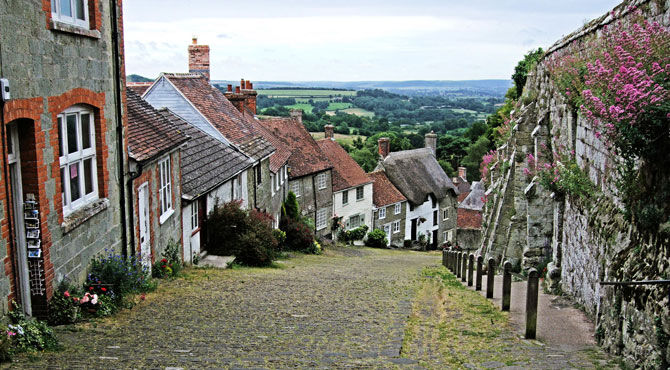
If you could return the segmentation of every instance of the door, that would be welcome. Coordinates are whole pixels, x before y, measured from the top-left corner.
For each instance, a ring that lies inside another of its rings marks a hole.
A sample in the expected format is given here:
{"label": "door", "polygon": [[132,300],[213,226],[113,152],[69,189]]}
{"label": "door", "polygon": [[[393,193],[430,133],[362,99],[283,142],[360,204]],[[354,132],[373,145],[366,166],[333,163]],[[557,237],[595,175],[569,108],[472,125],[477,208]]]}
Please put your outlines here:
{"label": "door", "polygon": [[417,220],[416,218],[411,220],[411,235],[410,239],[413,241],[416,241],[417,239]]}
{"label": "door", "polygon": [[383,226],[383,230],[386,234],[387,238],[387,246],[390,245],[391,239],[391,224],[387,224]]}
{"label": "door", "polygon": [[18,276],[19,280],[18,293],[20,295],[23,309],[25,314],[31,316],[32,314],[29,284],[26,233],[24,221],[23,200],[23,193],[21,175],[20,151],[18,135],[18,128],[16,124],[10,124],[8,127],[8,162],[10,169],[10,179],[12,191],[13,223],[15,226],[15,242],[18,264]]}
{"label": "door", "polygon": [[432,233],[432,247],[433,249],[437,249],[438,241],[438,230],[434,230]]}
{"label": "door", "polygon": [[190,204],[190,216],[191,222],[190,224],[191,236],[189,241],[191,246],[190,255],[185,257],[188,261],[192,261],[193,255],[200,255],[200,236],[201,232],[200,225],[201,220],[200,215],[201,215],[200,208],[201,202],[199,198]]}
{"label": "door", "polygon": [[151,269],[151,249],[149,215],[149,210],[148,183],[144,182],[138,189],[138,214],[140,247],[140,251],[143,265]]}

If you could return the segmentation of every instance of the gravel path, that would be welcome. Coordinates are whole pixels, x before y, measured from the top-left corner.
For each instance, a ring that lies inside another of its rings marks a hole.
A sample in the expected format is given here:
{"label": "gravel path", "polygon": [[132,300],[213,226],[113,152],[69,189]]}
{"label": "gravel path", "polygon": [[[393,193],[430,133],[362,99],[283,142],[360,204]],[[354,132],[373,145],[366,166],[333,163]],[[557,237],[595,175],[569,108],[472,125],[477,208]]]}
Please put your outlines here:
{"label": "gravel path", "polygon": [[300,256],[284,261],[276,269],[193,270],[187,278],[164,283],[157,292],[132,310],[77,331],[59,328],[58,333],[66,349],[61,352],[40,354],[30,362],[24,357],[12,365],[18,368],[164,368],[168,367],[189,368],[217,367],[230,368],[264,368],[365,367],[386,368],[418,362],[400,357],[406,319],[411,311],[411,300],[416,291],[422,266],[439,264],[439,257],[433,254],[401,251],[344,248],[328,251],[326,256]]}

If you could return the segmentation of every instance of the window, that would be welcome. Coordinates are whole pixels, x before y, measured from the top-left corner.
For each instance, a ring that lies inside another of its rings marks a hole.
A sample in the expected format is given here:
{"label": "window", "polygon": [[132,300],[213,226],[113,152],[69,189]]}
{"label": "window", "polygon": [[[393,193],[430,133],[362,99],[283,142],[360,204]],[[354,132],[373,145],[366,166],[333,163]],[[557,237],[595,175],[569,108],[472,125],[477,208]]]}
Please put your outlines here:
{"label": "window", "polygon": [[316,180],[318,189],[320,190],[326,188],[327,179],[327,175],[324,173],[322,173],[318,175]]}
{"label": "window", "polygon": [[386,215],[386,208],[380,208],[379,211],[379,217],[380,221],[381,219],[385,219]]}
{"label": "window", "polygon": [[436,208],[436,199],[432,196],[430,196],[431,200],[432,208]]}
{"label": "window", "polygon": [[233,200],[238,200],[242,199],[242,174],[238,174],[236,178],[233,179]]}
{"label": "window", "polygon": [[274,180],[276,184],[275,185],[276,190],[279,191],[280,187],[280,175],[278,172],[275,176],[274,174]]}
{"label": "window", "polygon": [[400,230],[400,220],[398,220],[393,223],[393,233],[398,233]]}
{"label": "window", "polygon": [[448,234],[448,232],[446,231],[443,232],[443,236],[444,242],[445,242],[449,241]]}
{"label": "window", "polygon": [[199,205],[198,200],[197,200],[192,203],[191,204],[191,230],[194,231],[199,227],[198,223],[198,219]]}
{"label": "window", "polygon": [[443,220],[447,220],[449,217],[449,212],[448,208],[447,208],[443,210]]}
{"label": "window", "polygon": [[390,224],[386,224],[383,226],[383,230],[385,234],[387,237],[391,235],[391,224],[389,223]]}
{"label": "window", "polygon": [[98,193],[95,139],[95,130],[93,124],[93,113],[79,106],[75,106],[66,110],[57,117],[60,144],[59,153],[61,184],[61,191],[64,216],[98,198]]}
{"label": "window", "polygon": [[348,228],[352,229],[360,226],[365,223],[364,222],[364,215],[354,215],[349,217]]}
{"label": "window", "polygon": [[257,165],[255,169],[256,173],[256,184],[261,184],[262,182],[262,170],[261,165]]}
{"label": "window", "polygon": [[296,195],[294,196],[299,197],[301,196],[300,189],[300,181],[298,180],[290,184],[290,191],[291,191]]}
{"label": "window", "polygon": [[361,186],[361,187],[356,188],[356,197],[357,201],[360,200],[362,200],[364,197],[364,187]]}
{"label": "window", "polygon": [[344,205],[348,204],[348,195],[349,191],[347,190],[346,190],[342,192],[342,205]]}
{"label": "window", "polygon": [[435,210],[433,212],[433,226],[439,225],[438,224],[438,212],[439,211]]}
{"label": "window", "polygon": [[271,179],[271,194],[274,195],[275,193],[275,178],[274,174],[271,173],[270,175]]}
{"label": "window", "polygon": [[51,0],[51,9],[52,19],[65,23],[88,29],[89,27],[88,0]]}
{"label": "window", "polygon": [[327,208],[323,208],[318,210],[316,217],[316,226],[317,230],[320,230],[326,227],[327,219]]}
{"label": "window", "polygon": [[394,207],[394,214],[396,215],[401,213],[401,203],[396,203]]}
{"label": "window", "polygon": [[413,204],[410,203],[409,206],[410,212],[413,211],[414,211],[414,207]]}
{"label": "window", "polygon": [[172,213],[172,201],[171,178],[171,171],[170,156],[160,161],[159,164],[160,188],[159,187],[160,201],[160,223],[163,223]]}

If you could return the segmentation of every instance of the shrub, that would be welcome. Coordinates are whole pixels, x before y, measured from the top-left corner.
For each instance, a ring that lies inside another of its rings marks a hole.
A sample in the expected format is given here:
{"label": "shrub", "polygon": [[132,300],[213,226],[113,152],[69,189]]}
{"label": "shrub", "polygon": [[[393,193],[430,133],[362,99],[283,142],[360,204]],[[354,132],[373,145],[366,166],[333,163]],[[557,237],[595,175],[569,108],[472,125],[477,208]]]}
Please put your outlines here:
{"label": "shrub", "polygon": [[208,239],[208,252],[214,255],[234,255],[234,251],[241,235],[245,233],[244,227],[247,216],[247,212],[241,208],[241,201],[232,201],[220,205],[216,204],[214,208],[207,217],[207,223],[209,232]]}
{"label": "shrub", "polygon": [[351,230],[342,230],[339,236],[342,241],[347,242],[352,242],[358,240],[363,240],[368,230],[369,229],[367,225],[364,225]]}
{"label": "shrub", "polygon": [[83,293],[80,288],[72,285],[64,278],[59,284],[52,298],[48,303],[49,311],[48,322],[52,325],[59,325],[75,323],[81,319],[81,310],[79,304],[75,298],[82,295]]}
{"label": "shrub", "polygon": [[287,195],[286,199],[283,205],[285,212],[285,216],[291,219],[296,220],[300,219],[300,209],[299,204],[295,195],[292,191],[289,191]]}
{"label": "shrub", "polygon": [[283,229],[286,235],[286,240],[284,244],[284,249],[292,251],[306,251],[310,249],[314,240],[313,237],[312,230],[303,222],[290,219],[284,222]]}
{"label": "shrub", "polygon": [[178,276],[182,268],[181,253],[180,245],[172,239],[170,239],[166,248],[162,255],[162,259],[154,263],[152,270],[153,276],[161,278]]}
{"label": "shrub", "polygon": [[386,234],[383,230],[379,229],[373,229],[367,236],[366,245],[371,247],[378,248],[386,248],[388,244],[388,240]]}
{"label": "shrub", "polygon": [[93,293],[97,292],[109,295],[114,298],[117,305],[121,305],[125,296],[131,294],[150,291],[155,288],[155,283],[152,282],[148,274],[148,269],[142,265],[137,256],[132,256],[125,258],[122,256],[109,253],[108,255],[94,259],[91,264],[91,271],[88,275],[85,285],[87,292]]}
{"label": "shrub", "polygon": [[51,328],[45,322],[33,319],[27,319],[22,312],[21,306],[14,303],[14,310],[8,315],[10,319],[11,323],[8,327],[7,333],[11,340],[13,347],[16,352],[28,352],[46,350],[57,350],[61,347]]}

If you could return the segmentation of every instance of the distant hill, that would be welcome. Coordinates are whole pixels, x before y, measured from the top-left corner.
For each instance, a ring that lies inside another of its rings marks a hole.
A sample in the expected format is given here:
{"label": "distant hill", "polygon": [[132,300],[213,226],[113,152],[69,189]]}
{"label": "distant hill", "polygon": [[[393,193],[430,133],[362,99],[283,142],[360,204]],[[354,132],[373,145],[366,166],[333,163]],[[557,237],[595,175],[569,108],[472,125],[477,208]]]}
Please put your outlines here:
{"label": "distant hill", "polygon": [[127,82],[152,82],[155,80],[147,78],[140,75],[134,74],[132,74],[127,76]]}
{"label": "distant hill", "polygon": [[[254,88],[259,89],[294,88],[314,88],[359,90],[372,89],[380,89],[404,95],[447,95],[455,97],[502,97],[512,85],[512,80],[492,79],[488,80],[466,80],[460,81],[438,80],[387,81],[350,81],[346,82],[332,81],[254,81]],[[213,80],[212,83],[224,85],[230,84],[237,85],[240,81],[231,81]]]}

